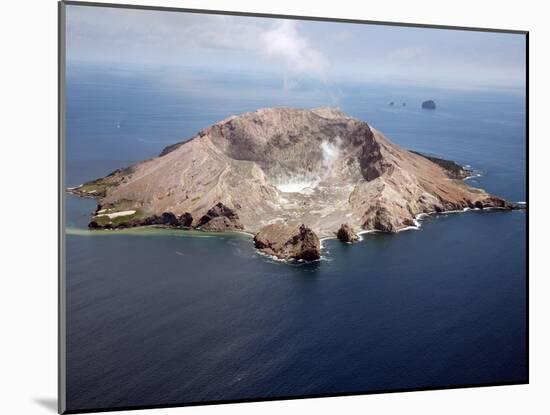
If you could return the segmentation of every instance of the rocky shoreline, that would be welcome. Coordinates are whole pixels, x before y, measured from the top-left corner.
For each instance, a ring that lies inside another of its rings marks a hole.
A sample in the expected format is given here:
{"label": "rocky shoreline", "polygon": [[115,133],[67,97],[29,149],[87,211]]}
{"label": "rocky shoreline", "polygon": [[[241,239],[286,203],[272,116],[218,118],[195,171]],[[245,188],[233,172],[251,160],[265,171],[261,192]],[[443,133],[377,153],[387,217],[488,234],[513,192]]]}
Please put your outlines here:
{"label": "rocky shoreline", "polygon": [[[361,234],[380,232],[385,233],[395,233],[410,229],[419,229],[421,220],[427,216],[461,213],[470,211],[513,210],[523,210],[527,207],[523,204],[506,202],[496,198],[494,205],[470,203],[461,209],[443,210],[437,210],[418,214],[410,225],[393,231],[378,229],[357,231],[348,224],[344,222],[333,236],[320,239],[315,232],[303,224],[295,228],[282,224],[275,224],[267,226],[255,234],[245,231],[237,213],[220,202],[214,206],[193,226],[193,217],[189,212],[178,216],[170,212],[165,212],[160,215],[145,216],[121,221],[117,223],[110,222],[101,224],[96,221],[97,213],[103,211],[100,204],[96,210],[96,214],[88,224],[89,230],[117,230],[141,227],[156,226],[173,229],[188,230],[195,230],[214,233],[231,232],[245,233],[253,238],[254,246],[259,252],[282,261],[313,261],[321,259],[322,241],[329,239],[337,239],[344,243],[352,244],[362,240]],[[75,187],[66,191],[81,197],[93,197],[79,194]]]}

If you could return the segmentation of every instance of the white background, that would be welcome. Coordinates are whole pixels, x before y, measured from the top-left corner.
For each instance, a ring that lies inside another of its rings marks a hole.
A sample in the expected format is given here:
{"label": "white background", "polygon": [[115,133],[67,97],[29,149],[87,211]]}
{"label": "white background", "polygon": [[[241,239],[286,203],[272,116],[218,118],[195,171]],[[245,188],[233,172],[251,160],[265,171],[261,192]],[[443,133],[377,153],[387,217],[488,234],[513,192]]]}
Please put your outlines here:
{"label": "white background", "polygon": [[[1,10],[0,99],[0,181],[0,248],[1,366],[0,413],[52,414],[56,405],[57,365],[57,248],[56,244],[57,140],[57,8],[55,0],[12,0],[3,2]],[[491,413],[508,414],[548,412],[550,346],[549,321],[550,287],[545,245],[549,227],[546,222],[548,201],[549,113],[549,35],[548,14],[543,2],[492,0],[431,1],[417,0],[396,0],[371,2],[352,0],[325,2],[310,0],[232,0],[156,1],[136,0],[139,4],[271,13],[528,30],[530,34],[530,175],[530,280],[531,346],[530,385],[303,400],[142,411],[138,413],[194,414],[277,414],[283,411],[289,413],[379,413],[436,414]]]}

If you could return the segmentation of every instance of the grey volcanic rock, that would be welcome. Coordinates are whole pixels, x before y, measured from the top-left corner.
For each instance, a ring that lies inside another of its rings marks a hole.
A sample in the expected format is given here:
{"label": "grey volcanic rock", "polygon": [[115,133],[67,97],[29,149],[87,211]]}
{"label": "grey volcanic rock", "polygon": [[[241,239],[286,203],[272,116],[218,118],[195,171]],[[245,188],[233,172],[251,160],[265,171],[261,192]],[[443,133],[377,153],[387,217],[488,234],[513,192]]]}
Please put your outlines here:
{"label": "grey volcanic rock", "polygon": [[164,225],[177,227],[181,224],[180,223],[177,217],[173,213],[169,212],[164,212],[160,217],[160,224],[164,224]]}
{"label": "grey volcanic rock", "polygon": [[97,221],[93,220],[89,222],[88,227],[88,228],[93,229],[101,229],[104,227],[100,225],[99,225]]}
{"label": "grey volcanic rock", "polygon": [[188,212],[183,213],[185,214],[180,215],[178,219],[179,223],[179,227],[180,226],[184,228],[190,228],[192,225],[193,219],[192,215]]}
{"label": "grey volcanic rock", "polygon": [[504,200],[494,196],[490,196],[484,200],[475,202],[474,207],[481,209],[487,208],[490,209],[495,209],[518,210],[522,210],[526,209],[526,206],[513,203]]}
{"label": "grey volcanic rock", "polygon": [[421,105],[423,109],[428,109],[432,110],[436,109],[436,105],[434,101],[432,100],[428,100],[421,103],[423,104]]}
{"label": "grey volcanic rock", "polygon": [[243,230],[242,225],[237,227],[233,222],[226,217],[217,217],[213,218],[199,228],[201,230],[209,232],[220,232],[238,230]]}
{"label": "grey volcanic rock", "polygon": [[100,221],[98,217],[106,215],[95,216],[87,226],[91,229],[122,229],[134,227],[158,225],[163,226],[190,229],[193,219],[190,213],[186,212],[178,217],[174,214],[170,212],[164,212],[160,215],[144,216],[129,215],[128,221],[120,220],[105,223]]}
{"label": "grey volcanic rock", "polygon": [[357,235],[351,227],[347,224],[342,224],[336,235],[339,240],[346,243],[350,243],[357,242],[359,239],[358,235]]}
{"label": "grey volcanic rock", "polygon": [[256,248],[265,253],[285,260],[289,259],[311,261],[316,260],[320,258],[320,241],[317,235],[309,228],[303,224],[297,227],[292,227],[282,224],[272,224],[265,227],[255,235],[254,240]]}
{"label": "grey volcanic rock", "polygon": [[227,207],[223,203],[219,202],[204,215],[201,218],[197,224],[197,228],[200,228],[201,230],[217,232],[231,230],[240,230],[244,229],[243,225],[239,222],[239,217],[234,210]]}
{"label": "grey volcanic rock", "polygon": [[[337,109],[323,108],[308,110],[285,108],[269,108],[230,117],[202,130],[189,140],[169,146],[159,156],[116,171],[105,178],[86,183],[70,191],[81,196],[96,198],[101,206],[110,212],[139,211],[140,217],[155,218],[169,211],[181,222],[181,215],[188,214],[194,218],[200,218],[195,225],[205,230],[224,230],[239,229],[255,234],[269,225],[279,223],[295,230],[303,224],[320,237],[333,237],[344,221],[353,229],[395,232],[414,223],[415,215],[475,207],[513,209],[513,205],[480,189],[468,186],[462,179],[467,172],[455,163],[414,153],[392,143],[380,132],[367,123],[348,116]],[[126,225],[133,226],[141,220],[129,218]],[[116,224],[124,224],[124,217],[117,217]],[[160,221],[175,223],[171,216]]]}

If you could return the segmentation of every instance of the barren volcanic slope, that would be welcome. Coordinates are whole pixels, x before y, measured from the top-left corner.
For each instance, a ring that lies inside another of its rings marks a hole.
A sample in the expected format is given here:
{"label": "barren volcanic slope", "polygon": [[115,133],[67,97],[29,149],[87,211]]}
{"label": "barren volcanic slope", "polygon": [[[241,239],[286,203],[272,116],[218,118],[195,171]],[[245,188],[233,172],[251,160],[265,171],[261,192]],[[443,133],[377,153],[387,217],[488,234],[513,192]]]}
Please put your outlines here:
{"label": "barren volcanic slope", "polygon": [[157,157],[114,172],[106,177],[69,190],[79,195],[99,198],[99,205],[90,227],[109,228],[155,224],[200,228],[210,230],[241,229],[255,234],[270,224],[281,224],[298,230],[303,223],[320,237],[334,236],[344,222],[356,230],[375,230],[391,232],[413,225],[417,214],[486,207],[513,208],[511,204],[480,189],[469,187],[462,180],[468,173],[453,162],[428,157],[400,148],[366,123],[348,116],[337,109],[324,108],[309,110],[270,108],[230,117],[203,130],[187,141],[169,146]]}

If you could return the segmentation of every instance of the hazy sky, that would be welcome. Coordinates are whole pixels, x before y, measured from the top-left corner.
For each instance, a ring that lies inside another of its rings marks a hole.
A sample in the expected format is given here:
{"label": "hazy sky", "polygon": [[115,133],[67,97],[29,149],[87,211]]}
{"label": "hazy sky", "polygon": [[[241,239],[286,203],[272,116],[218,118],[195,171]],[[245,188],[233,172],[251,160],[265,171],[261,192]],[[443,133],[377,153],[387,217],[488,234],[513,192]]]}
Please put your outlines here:
{"label": "hazy sky", "polygon": [[67,6],[67,59],[69,64],[90,63],[105,65],[128,65],[133,68],[166,69],[186,68],[187,72],[229,74],[249,74],[253,76],[267,76],[280,81],[283,88],[290,88],[306,80],[329,84],[342,82],[359,83],[383,83],[437,86],[457,88],[522,88],[525,82],[525,39],[523,35],[449,30],[258,18],[77,6]]}

